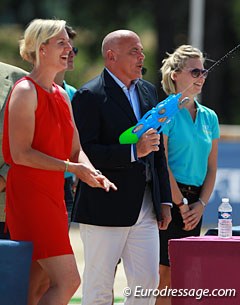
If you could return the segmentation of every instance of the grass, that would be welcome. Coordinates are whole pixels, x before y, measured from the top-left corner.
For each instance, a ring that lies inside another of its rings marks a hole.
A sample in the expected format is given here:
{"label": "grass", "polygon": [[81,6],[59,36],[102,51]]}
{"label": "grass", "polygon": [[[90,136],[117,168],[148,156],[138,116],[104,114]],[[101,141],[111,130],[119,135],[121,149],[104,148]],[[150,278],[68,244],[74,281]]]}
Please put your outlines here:
{"label": "grass", "polygon": [[[72,298],[69,304],[81,304],[81,298]],[[121,298],[116,297],[114,300],[114,304],[121,303],[125,302],[124,301],[124,300],[125,299]]]}

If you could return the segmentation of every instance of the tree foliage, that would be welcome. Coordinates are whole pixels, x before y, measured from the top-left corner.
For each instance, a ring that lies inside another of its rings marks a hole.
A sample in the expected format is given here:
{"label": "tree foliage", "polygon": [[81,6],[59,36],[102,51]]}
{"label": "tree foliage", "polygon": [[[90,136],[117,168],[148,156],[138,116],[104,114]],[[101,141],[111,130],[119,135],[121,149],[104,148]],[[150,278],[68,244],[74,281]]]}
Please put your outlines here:
{"label": "tree foliage", "polygon": [[[75,43],[80,50],[76,60],[76,67],[75,71],[67,73],[66,77],[69,82],[77,87],[101,71],[102,67],[101,51],[101,43],[104,36],[111,31],[122,28],[126,28],[136,31],[142,38],[146,57],[145,64],[148,70],[145,78],[155,83],[159,90],[159,97],[164,99],[165,95],[161,89],[159,69],[166,52],[172,52],[179,44],[188,43],[189,0],[173,0],[169,1],[151,0],[123,0],[119,1],[107,0],[100,1],[96,0],[87,1],[79,0],[45,0],[34,2],[27,0],[0,0],[0,22],[2,26],[0,30],[1,47],[0,52],[0,59],[30,69],[17,56],[17,42],[27,23],[34,18],[63,18],[78,31]],[[240,35],[240,5],[239,0],[205,0],[205,34],[203,51],[207,57],[206,64],[208,68],[216,61],[239,43]],[[238,100],[240,96],[240,86],[238,86],[240,49],[232,57],[227,59],[211,72],[203,90],[202,103],[212,108],[218,113],[221,123],[240,124],[240,104]],[[14,34],[5,35],[12,28]]]}

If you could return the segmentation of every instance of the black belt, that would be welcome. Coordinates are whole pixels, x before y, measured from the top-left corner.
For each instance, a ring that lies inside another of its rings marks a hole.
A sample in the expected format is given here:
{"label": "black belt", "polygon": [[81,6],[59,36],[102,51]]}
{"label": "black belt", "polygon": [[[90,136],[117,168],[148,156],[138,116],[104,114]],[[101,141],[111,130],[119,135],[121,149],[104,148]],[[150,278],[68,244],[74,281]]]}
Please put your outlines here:
{"label": "black belt", "polygon": [[200,186],[188,185],[177,182],[178,185],[180,190],[183,192],[187,192],[193,194],[199,193],[200,189],[201,191],[202,186]]}

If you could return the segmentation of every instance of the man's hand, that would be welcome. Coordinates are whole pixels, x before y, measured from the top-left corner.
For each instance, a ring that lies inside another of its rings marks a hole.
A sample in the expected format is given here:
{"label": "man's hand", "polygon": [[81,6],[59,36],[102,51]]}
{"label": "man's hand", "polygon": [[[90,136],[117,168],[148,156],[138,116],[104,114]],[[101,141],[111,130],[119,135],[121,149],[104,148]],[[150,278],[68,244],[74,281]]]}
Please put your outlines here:
{"label": "man's hand", "polygon": [[158,222],[158,225],[159,229],[164,230],[165,230],[169,227],[168,226],[172,219],[171,214],[171,207],[168,205],[162,204],[161,207],[162,220]]}
{"label": "man's hand", "polygon": [[153,151],[158,151],[159,149],[160,140],[160,136],[155,129],[151,128],[144,133],[136,144],[137,156],[139,158],[143,157],[147,155]]}
{"label": "man's hand", "polygon": [[6,187],[6,182],[3,176],[0,175],[0,192],[4,192]]}

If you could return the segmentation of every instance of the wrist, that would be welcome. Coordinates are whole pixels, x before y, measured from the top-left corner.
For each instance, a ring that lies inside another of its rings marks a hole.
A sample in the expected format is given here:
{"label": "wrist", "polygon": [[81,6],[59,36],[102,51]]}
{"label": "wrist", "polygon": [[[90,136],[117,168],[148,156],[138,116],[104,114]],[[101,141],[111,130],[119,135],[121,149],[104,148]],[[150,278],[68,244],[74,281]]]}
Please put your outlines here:
{"label": "wrist", "polygon": [[170,202],[162,202],[162,205],[165,205],[170,207],[171,209],[173,206],[174,205]]}
{"label": "wrist", "polygon": [[188,199],[184,197],[183,197],[181,201],[181,202],[176,204],[179,208],[183,206],[188,206]]}
{"label": "wrist", "polygon": [[179,210],[181,214],[182,214],[189,211],[190,209],[189,210],[189,205],[183,205],[179,207]]}
{"label": "wrist", "polygon": [[204,208],[206,207],[207,203],[205,202],[200,198],[198,199],[200,203],[201,203]]}
{"label": "wrist", "polygon": [[69,164],[70,162],[68,158],[65,162],[64,160],[65,166],[64,172],[67,172],[68,170]]}
{"label": "wrist", "polygon": [[[67,160],[63,162],[65,162],[65,168],[64,172],[66,172],[66,168],[68,173],[69,172],[73,174],[76,174],[77,170],[76,169],[76,165],[79,163],[75,163]],[[69,164],[66,164],[67,163]]]}
{"label": "wrist", "polygon": [[135,161],[139,160],[138,159],[137,151],[136,144],[132,144],[132,148]]}

